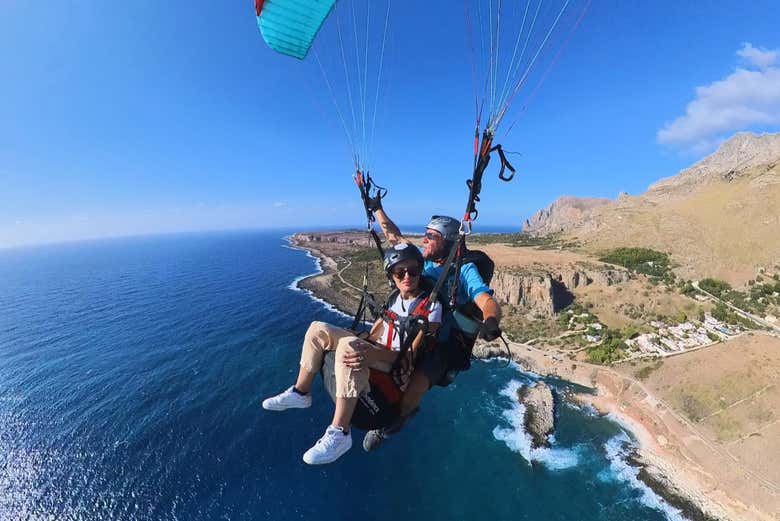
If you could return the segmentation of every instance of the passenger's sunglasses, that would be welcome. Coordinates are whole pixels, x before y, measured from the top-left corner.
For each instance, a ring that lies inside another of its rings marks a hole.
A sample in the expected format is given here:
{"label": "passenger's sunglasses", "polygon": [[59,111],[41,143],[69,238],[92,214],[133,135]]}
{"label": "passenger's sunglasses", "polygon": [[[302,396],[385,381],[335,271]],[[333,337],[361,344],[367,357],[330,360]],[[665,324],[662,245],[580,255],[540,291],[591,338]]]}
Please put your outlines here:
{"label": "passenger's sunglasses", "polygon": [[408,274],[411,278],[417,277],[421,274],[421,270],[418,268],[400,268],[392,271],[393,276],[401,280]]}
{"label": "passenger's sunglasses", "polygon": [[435,232],[426,232],[423,236],[429,240],[434,241],[438,241],[441,237],[441,235]]}

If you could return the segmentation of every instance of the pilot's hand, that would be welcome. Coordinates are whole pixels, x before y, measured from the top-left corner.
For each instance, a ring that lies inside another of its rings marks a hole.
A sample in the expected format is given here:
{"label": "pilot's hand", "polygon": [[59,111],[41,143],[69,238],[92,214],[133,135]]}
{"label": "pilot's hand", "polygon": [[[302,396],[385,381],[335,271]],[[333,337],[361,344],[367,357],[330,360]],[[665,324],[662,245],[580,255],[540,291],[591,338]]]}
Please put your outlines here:
{"label": "pilot's hand", "polygon": [[488,341],[492,341],[501,336],[501,330],[499,326],[497,318],[491,316],[487,318],[483,324],[481,332],[481,337]]}
{"label": "pilot's hand", "polygon": [[382,198],[380,193],[378,193],[372,197],[367,197],[367,206],[370,211],[375,212],[382,209],[382,204],[381,200]]}

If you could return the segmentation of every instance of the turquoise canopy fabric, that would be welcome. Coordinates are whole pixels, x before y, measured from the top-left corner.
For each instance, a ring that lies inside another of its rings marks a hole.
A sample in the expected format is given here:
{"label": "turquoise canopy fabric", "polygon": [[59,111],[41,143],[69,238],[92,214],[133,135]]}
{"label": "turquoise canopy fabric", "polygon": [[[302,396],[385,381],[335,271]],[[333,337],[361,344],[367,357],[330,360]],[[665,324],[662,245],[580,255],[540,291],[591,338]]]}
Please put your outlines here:
{"label": "turquoise canopy fabric", "polygon": [[255,2],[258,7],[257,22],[263,38],[270,47],[280,53],[302,59],[306,56],[318,31],[335,4],[337,0],[266,0]]}

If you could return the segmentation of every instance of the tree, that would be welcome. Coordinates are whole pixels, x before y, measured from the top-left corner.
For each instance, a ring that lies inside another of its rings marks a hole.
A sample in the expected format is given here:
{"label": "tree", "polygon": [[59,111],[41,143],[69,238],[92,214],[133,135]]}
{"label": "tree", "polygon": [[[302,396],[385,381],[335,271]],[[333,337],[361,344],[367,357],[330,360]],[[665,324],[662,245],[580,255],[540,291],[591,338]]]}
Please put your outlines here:
{"label": "tree", "polygon": [[703,290],[716,296],[720,298],[725,293],[732,290],[730,285],[724,281],[718,279],[710,278],[705,278],[699,282],[699,287]]}
{"label": "tree", "polygon": [[[603,262],[620,265],[636,272],[658,277],[665,276],[669,270],[669,255],[665,253],[646,248],[618,248],[604,254],[600,259]],[[668,277],[673,282],[674,278],[673,275]]]}
{"label": "tree", "polygon": [[686,295],[686,296],[690,296],[695,293],[696,293],[696,290],[691,281],[686,281],[682,286],[680,290],[680,293]]}

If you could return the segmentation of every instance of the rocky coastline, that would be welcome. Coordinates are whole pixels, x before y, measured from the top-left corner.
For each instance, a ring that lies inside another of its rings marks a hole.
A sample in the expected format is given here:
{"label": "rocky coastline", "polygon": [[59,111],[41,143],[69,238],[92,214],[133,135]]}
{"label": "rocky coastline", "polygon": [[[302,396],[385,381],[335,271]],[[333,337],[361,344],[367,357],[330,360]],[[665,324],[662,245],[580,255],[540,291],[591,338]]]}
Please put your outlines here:
{"label": "rocky coastline", "polygon": [[[622,397],[622,389],[634,383],[623,381],[623,377],[608,367],[560,359],[545,351],[526,344],[509,342],[509,355],[523,370],[541,376],[567,381],[586,391],[581,393],[567,388],[564,399],[591,405],[602,415],[609,415],[630,432],[639,445],[629,461],[639,469],[638,478],[672,506],[681,510],[686,518],[692,521],[742,519],[739,508],[733,508],[730,499],[718,494],[716,499],[705,493],[695,477],[698,469],[686,469],[683,461],[672,457],[662,446],[664,435],[671,436],[668,432],[659,433],[657,411],[641,405],[634,410],[626,407]],[[338,263],[306,239],[306,235],[296,234],[289,238],[291,246],[307,251],[319,261],[321,272],[303,278],[297,282],[297,287],[348,315],[355,313],[350,308],[359,289],[334,283],[334,278],[340,275]],[[547,407],[548,400],[537,398],[531,399],[540,404],[526,419],[528,432],[538,432],[533,441],[541,446],[546,442],[548,422],[554,422],[554,403]],[[506,346],[479,342],[473,354],[479,358],[507,357]],[[588,283],[589,274],[577,273],[572,283]],[[555,282],[564,278],[564,274],[550,278],[549,285],[552,294]],[[621,271],[610,275],[620,280],[625,276]],[[545,312],[548,300],[546,295],[538,301],[545,302]],[[516,277],[507,286],[516,286]],[[765,519],[761,514],[754,519]]]}
{"label": "rocky coastline", "polygon": [[296,288],[310,294],[315,298],[326,303],[340,313],[351,316],[355,313],[354,304],[355,295],[359,295],[358,290],[342,285],[341,291],[335,290],[332,284],[334,278],[338,273],[338,266],[335,260],[317,248],[312,246],[311,236],[304,234],[295,234],[287,237],[291,247],[308,252],[318,263],[318,271],[299,279],[295,284]]}

